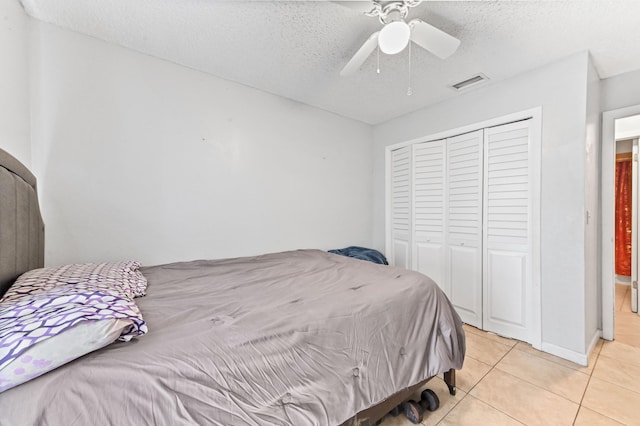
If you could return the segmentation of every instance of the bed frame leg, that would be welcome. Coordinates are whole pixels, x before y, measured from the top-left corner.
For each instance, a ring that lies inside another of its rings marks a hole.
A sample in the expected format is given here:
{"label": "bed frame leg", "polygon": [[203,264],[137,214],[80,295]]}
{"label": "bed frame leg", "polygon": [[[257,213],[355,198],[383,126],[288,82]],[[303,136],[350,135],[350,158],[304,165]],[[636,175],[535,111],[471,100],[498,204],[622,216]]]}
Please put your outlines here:
{"label": "bed frame leg", "polygon": [[453,396],[457,395],[456,394],[456,386],[455,371],[454,369],[450,369],[449,371],[444,373],[444,380],[448,387],[449,391],[449,393]]}

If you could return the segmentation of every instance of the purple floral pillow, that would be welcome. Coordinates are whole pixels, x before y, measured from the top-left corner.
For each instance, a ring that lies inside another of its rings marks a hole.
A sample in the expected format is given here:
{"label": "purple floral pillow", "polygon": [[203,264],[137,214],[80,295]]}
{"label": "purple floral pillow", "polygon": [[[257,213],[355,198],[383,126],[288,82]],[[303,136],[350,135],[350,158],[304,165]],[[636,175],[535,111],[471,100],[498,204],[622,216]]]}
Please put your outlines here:
{"label": "purple floral pillow", "polygon": [[[148,331],[140,311],[134,300],[135,295],[143,295],[147,284],[146,280],[138,270],[140,264],[136,262],[123,262],[116,264],[101,264],[69,265],[58,268],[46,268],[30,271],[20,276],[0,301],[0,392],[32,378],[73,359],[99,348],[115,340],[127,341]],[[68,340],[74,341],[74,350],[62,360],[60,347],[69,347]],[[84,338],[77,338],[77,328],[80,324],[85,331]],[[22,364],[29,366],[34,371],[28,371]],[[87,329],[86,324],[97,324]],[[38,362],[34,363],[24,361],[33,359]],[[95,336],[96,330],[104,335]],[[119,324],[115,330],[113,324]]]}
{"label": "purple floral pillow", "polygon": [[110,288],[117,289],[131,299],[145,295],[148,280],[139,272],[140,262],[134,261],[116,263],[84,264],[73,264],[52,268],[42,268],[29,271],[21,275],[0,300],[0,303],[17,299],[27,294],[32,295],[66,284],[71,284],[79,288],[100,284],[106,285]]}
{"label": "purple floral pillow", "polygon": [[17,357],[7,362],[0,370],[0,392],[19,385],[48,372],[88,353],[108,345],[115,341],[121,334],[123,330],[131,325],[131,320],[127,319],[109,319],[111,320],[83,321],[62,333],[56,335],[28,348]]}

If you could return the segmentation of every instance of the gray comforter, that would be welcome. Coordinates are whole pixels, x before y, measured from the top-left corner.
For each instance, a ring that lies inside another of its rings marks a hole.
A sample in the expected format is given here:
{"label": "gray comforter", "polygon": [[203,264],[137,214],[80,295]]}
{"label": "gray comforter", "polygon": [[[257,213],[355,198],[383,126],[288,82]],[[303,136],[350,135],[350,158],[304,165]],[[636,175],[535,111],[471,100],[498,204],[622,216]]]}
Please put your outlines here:
{"label": "gray comforter", "polygon": [[149,282],[146,298],[137,299],[150,333],[127,343],[115,343],[27,383],[0,394],[0,423],[4,425],[147,425],[337,425],[400,390],[452,368],[461,369],[466,346],[460,320],[447,298],[429,278],[414,272],[314,250],[305,250],[245,258],[168,264],[141,269]]}

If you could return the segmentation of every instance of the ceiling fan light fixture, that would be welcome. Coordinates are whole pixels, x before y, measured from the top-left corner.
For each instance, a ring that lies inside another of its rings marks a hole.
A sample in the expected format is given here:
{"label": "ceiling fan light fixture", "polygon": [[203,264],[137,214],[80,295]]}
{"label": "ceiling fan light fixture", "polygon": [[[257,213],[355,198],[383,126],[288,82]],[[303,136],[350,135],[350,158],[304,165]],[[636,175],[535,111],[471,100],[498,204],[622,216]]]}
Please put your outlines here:
{"label": "ceiling fan light fixture", "polygon": [[340,72],[340,76],[348,76],[357,72],[376,49],[386,54],[393,55],[401,52],[409,45],[409,58],[413,44],[429,52],[440,59],[445,59],[449,57],[456,51],[460,44],[460,40],[432,25],[417,18],[406,21],[409,9],[418,5],[423,0],[373,0],[374,8],[365,15],[373,17],[377,16],[383,27],[369,36]]}
{"label": "ceiling fan light fixture", "polygon": [[391,22],[385,25],[379,33],[378,41],[380,49],[383,53],[391,55],[401,52],[408,44],[410,37],[411,30],[408,24],[401,20],[396,20],[398,21]]}

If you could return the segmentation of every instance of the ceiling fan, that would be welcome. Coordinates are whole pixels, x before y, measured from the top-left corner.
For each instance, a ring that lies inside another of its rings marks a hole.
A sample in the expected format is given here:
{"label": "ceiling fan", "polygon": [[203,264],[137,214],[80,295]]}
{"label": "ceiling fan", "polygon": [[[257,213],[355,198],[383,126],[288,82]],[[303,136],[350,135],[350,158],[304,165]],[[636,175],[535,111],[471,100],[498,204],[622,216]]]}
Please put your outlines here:
{"label": "ceiling fan", "polygon": [[413,19],[407,23],[405,20],[411,7],[417,6],[422,0],[397,0],[391,1],[373,0],[373,8],[364,14],[372,17],[377,16],[383,25],[382,29],[372,34],[364,43],[340,72],[340,76],[347,76],[355,73],[378,46],[383,53],[391,55],[401,52],[411,41],[440,58],[444,59],[452,55],[458,48],[460,40],[433,26],[419,19]]}

